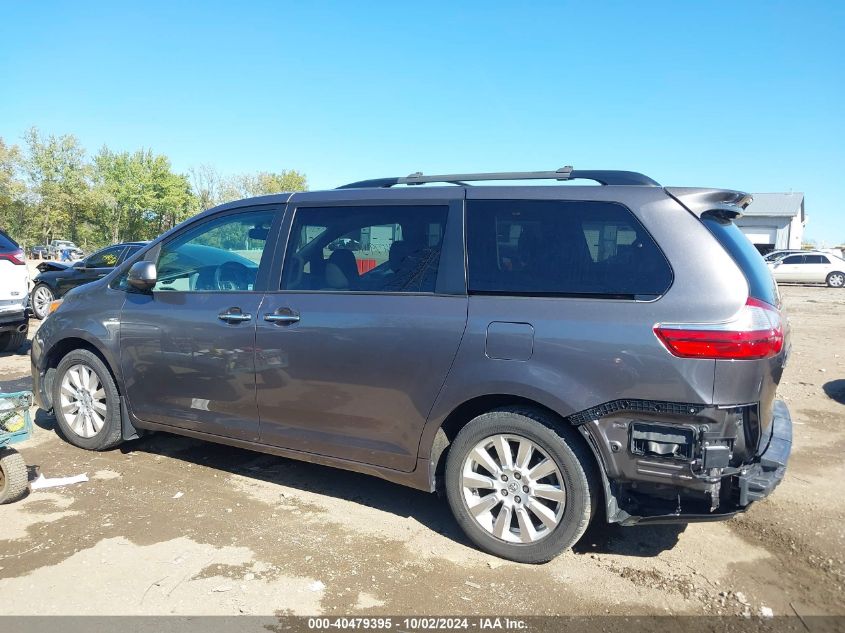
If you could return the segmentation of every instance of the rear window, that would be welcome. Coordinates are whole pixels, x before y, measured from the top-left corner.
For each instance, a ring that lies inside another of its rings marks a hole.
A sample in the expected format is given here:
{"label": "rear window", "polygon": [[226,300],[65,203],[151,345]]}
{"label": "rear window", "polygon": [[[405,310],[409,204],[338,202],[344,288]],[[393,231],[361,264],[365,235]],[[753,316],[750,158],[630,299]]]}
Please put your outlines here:
{"label": "rear window", "polygon": [[[731,256],[743,272],[749,286],[750,296],[775,306],[779,306],[780,299],[776,283],[766,263],[755,247],[736,225],[730,219],[705,215],[701,217],[704,224]],[[798,258],[803,259],[799,254]]]}
{"label": "rear window", "polygon": [[0,250],[16,250],[20,247],[15,241],[4,232],[0,230]]}
{"label": "rear window", "polygon": [[667,260],[643,226],[627,208],[617,203],[584,201],[495,200],[476,200],[467,202],[467,231],[469,291],[478,294],[500,294],[552,296],[583,296],[634,299],[650,299],[663,294],[672,283],[672,272]]}

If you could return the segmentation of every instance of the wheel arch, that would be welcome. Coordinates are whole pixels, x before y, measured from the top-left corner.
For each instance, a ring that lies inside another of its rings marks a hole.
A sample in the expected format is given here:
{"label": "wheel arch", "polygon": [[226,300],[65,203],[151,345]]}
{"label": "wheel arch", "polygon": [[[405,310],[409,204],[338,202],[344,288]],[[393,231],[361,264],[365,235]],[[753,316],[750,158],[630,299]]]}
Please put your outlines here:
{"label": "wheel arch", "polygon": [[841,270],[837,269],[831,271],[826,275],[825,280],[826,285],[830,285],[830,278],[834,275],[845,275],[845,269]]}
{"label": "wheel arch", "polygon": [[[477,416],[493,410],[512,407],[519,408],[527,408],[542,414],[550,420],[556,428],[571,430],[566,437],[581,444],[592,457],[593,476],[602,483],[594,493],[607,497],[606,475],[600,458],[591,442],[559,412],[536,400],[523,396],[502,393],[480,395],[465,401],[453,408],[437,428],[432,441],[420,449],[428,449],[431,478],[435,489],[440,487],[450,445],[459,431]],[[599,506],[604,507],[604,503],[600,501]]]}
{"label": "wheel arch", "polygon": [[42,394],[49,408],[52,408],[52,387],[56,369],[63,358],[69,353],[75,350],[84,349],[96,355],[104,364],[113,378],[119,394],[123,395],[122,385],[115,369],[115,361],[108,352],[101,348],[97,343],[86,337],[81,332],[57,341],[45,354],[44,368],[44,386]]}
{"label": "wheel arch", "polygon": [[31,298],[37,289],[42,286],[46,287],[50,290],[54,297],[54,299],[58,299],[62,296],[57,287],[57,280],[52,278],[42,279],[37,278],[32,280],[34,284],[30,293]]}

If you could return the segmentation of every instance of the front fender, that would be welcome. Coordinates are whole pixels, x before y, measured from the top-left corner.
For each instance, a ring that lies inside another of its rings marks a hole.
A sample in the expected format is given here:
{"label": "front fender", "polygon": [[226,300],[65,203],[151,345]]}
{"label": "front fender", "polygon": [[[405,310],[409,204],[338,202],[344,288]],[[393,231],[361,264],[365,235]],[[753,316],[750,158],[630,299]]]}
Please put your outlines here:
{"label": "front fender", "polygon": [[58,363],[57,359],[53,358],[55,350],[66,348],[69,340],[79,340],[83,341],[98,351],[106,361],[119,383],[122,382],[120,373],[119,352],[120,314],[125,296],[122,291],[114,290],[98,283],[84,286],[68,294],[59,309],[43,321],[35,336],[36,340],[33,346],[33,363],[39,371],[45,371],[51,362]]}

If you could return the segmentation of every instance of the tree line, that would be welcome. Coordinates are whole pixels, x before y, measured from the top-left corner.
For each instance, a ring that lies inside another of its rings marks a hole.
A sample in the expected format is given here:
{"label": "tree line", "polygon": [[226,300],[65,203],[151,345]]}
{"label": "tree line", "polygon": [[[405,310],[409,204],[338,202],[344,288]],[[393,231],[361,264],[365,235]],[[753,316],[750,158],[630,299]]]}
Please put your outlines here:
{"label": "tree line", "polygon": [[307,189],[306,176],[295,170],[247,174],[225,175],[209,164],[191,168],[186,174],[174,172],[168,157],[146,149],[116,152],[104,147],[91,157],[73,135],[44,135],[35,127],[26,132],[21,145],[9,144],[0,136],[0,227],[23,245],[47,244],[52,239],[69,239],[88,252],[106,245],[123,241],[149,240],[204,209],[236,199],[285,191],[302,191]]}

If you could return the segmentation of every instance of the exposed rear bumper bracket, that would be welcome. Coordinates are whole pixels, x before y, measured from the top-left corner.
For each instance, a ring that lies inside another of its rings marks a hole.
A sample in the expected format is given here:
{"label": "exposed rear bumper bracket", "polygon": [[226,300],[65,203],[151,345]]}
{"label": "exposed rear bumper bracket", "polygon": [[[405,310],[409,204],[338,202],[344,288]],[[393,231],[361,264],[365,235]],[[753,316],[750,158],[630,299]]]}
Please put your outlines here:
{"label": "exposed rear bumper bracket", "polygon": [[633,515],[617,507],[612,515],[609,511],[609,521],[626,526],[642,524],[656,524],[702,522],[725,520],[745,511],[754,502],[762,499],[771,494],[784,478],[792,446],[792,421],[789,411],[784,402],[776,401],[773,408],[773,419],[760,442],[760,451],[755,462],[745,467],[738,473],[725,478],[722,485],[729,485],[733,492],[728,498],[724,498],[719,508],[712,513],[684,512],[680,510],[681,504],[679,499],[679,512],[640,516]]}
{"label": "exposed rear bumper bracket", "polygon": [[774,403],[772,423],[769,427],[767,435],[762,438],[760,446],[765,446],[758,462],[750,467],[738,476],[739,498],[739,505],[744,507],[769,495],[784,478],[785,473],[792,446],[792,423],[790,414],[784,402],[779,400]]}

